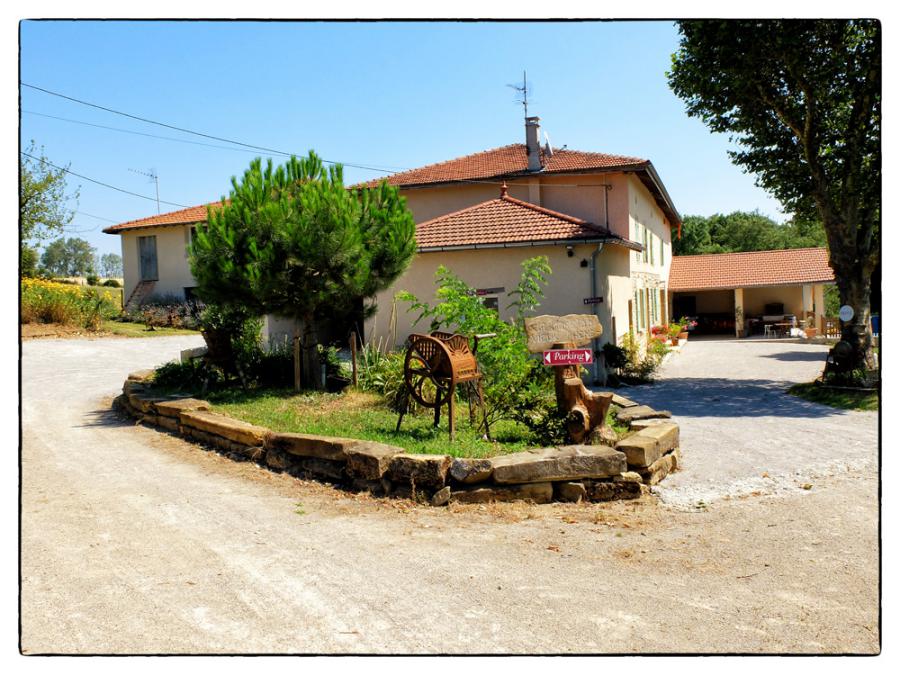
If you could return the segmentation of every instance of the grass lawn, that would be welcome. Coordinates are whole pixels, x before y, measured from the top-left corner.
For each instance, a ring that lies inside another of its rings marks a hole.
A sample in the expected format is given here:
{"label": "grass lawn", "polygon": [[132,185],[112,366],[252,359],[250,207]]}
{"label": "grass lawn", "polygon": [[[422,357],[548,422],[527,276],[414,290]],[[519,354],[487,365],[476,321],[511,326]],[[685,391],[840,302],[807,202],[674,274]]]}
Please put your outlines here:
{"label": "grass lawn", "polygon": [[110,320],[104,320],[101,324],[100,331],[128,337],[156,337],[176,335],[199,335],[198,331],[180,328],[158,327],[151,331],[144,324],[139,323]]}
{"label": "grass lawn", "polygon": [[792,394],[806,400],[846,410],[875,411],[879,410],[879,399],[878,392],[871,392],[837,389],[824,387],[814,382],[794,385],[788,391]]}
{"label": "grass lawn", "polygon": [[228,390],[211,393],[206,397],[215,411],[280,432],[306,433],[377,441],[401,447],[411,453],[442,454],[471,457],[489,457],[530,448],[527,429],[515,423],[503,421],[492,427],[493,442],[483,440],[470,425],[467,405],[458,405],[456,442],[451,443],[448,436],[446,408],[442,409],[441,424],[436,430],[433,426],[433,414],[429,411],[418,415],[406,414],[400,432],[395,432],[398,415],[381,403],[380,397],[369,392],[350,391],[340,394],[314,393],[298,393],[288,389],[252,391]]}

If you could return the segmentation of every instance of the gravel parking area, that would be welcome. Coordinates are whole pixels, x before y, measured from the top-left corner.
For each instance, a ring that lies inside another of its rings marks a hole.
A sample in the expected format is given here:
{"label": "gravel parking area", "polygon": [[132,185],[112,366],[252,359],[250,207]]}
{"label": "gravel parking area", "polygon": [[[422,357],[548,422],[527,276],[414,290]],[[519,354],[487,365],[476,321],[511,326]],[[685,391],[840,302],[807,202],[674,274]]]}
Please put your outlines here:
{"label": "gravel parking area", "polygon": [[[628,503],[531,505],[522,503],[431,508],[403,500],[373,499],[233,461],[163,432],[137,425],[110,412],[110,403],[128,372],[162,363],[201,338],[34,340],[22,344],[21,651],[26,654],[369,653],[866,653],[879,652],[878,482],[873,471],[835,471],[810,489],[717,500],[703,508],[669,508],[650,495]],[[836,414],[783,399],[776,384],[703,386],[699,369],[719,360],[723,368],[708,373],[709,379],[721,378],[738,346],[696,343],[667,364],[667,383],[640,390],[642,401],[659,394],[683,424],[686,469],[667,478],[664,499],[688,494],[692,482],[721,493],[722,477],[744,484],[766,466],[816,468],[815,443],[825,444],[832,459],[841,456],[828,437],[829,428],[846,436],[847,420],[874,434],[874,417]],[[755,447],[746,429],[770,438],[770,417],[796,441],[796,428],[813,437],[794,453],[789,443],[761,443],[756,460],[734,457]],[[817,369],[795,345],[752,346],[772,353],[755,360]],[[843,450],[861,466],[873,466],[874,446],[853,448]],[[731,400],[742,391],[753,414],[747,426]],[[679,391],[687,398],[680,408],[667,400]],[[711,400],[717,386],[723,400]]]}
{"label": "gravel parking area", "polygon": [[668,477],[655,491],[668,504],[692,508],[722,497],[756,493],[768,494],[800,490],[823,477],[849,471],[877,474],[878,416],[875,412],[844,411],[800,399],[785,392],[792,384],[811,381],[821,373],[828,347],[788,342],[691,338],[680,353],[672,353],[662,367],[660,380],[656,384],[620,390],[623,395],[656,408],[670,410],[680,426],[684,469]]}

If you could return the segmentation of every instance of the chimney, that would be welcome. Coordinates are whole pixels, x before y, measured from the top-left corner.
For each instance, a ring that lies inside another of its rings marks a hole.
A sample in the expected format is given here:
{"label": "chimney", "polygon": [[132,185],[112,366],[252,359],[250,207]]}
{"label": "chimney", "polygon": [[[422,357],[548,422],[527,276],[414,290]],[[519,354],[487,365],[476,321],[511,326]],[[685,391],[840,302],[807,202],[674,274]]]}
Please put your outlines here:
{"label": "chimney", "polygon": [[540,154],[540,117],[525,117],[526,143],[528,162],[528,170],[536,172],[542,169]]}

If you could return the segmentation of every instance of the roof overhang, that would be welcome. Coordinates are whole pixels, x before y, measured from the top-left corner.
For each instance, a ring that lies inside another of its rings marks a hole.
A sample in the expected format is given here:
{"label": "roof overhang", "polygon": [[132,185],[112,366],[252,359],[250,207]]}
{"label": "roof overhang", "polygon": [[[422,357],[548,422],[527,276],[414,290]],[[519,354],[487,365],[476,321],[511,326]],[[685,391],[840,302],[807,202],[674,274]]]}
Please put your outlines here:
{"label": "roof overhang", "polygon": [[725,285],[709,287],[687,288],[674,288],[669,285],[668,290],[674,293],[682,293],[686,292],[690,293],[711,292],[742,289],[761,288],[788,287],[800,287],[810,285],[831,285],[835,284],[834,279],[828,280],[816,280],[781,282],[756,284],[730,285]]}
{"label": "roof overhang", "polygon": [[423,253],[470,250],[516,248],[550,246],[572,246],[586,244],[609,244],[621,246],[638,252],[643,251],[643,246],[639,243],[615,237],[596,237],[594,238],[524,241],[520,242],[478,243],[461,245],[443,246],[418,247],[416,252]]}

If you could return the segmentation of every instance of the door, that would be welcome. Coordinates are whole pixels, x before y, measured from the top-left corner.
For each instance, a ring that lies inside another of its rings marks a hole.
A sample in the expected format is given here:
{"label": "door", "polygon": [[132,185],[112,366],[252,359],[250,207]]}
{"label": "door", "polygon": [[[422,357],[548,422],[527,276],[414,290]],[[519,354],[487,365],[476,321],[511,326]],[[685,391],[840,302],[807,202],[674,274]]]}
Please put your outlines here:
{"label": "door", "polygon": [[145,281],[158,280],[158,272],[156,242],[156,236],[138,236],[141,281]]}

